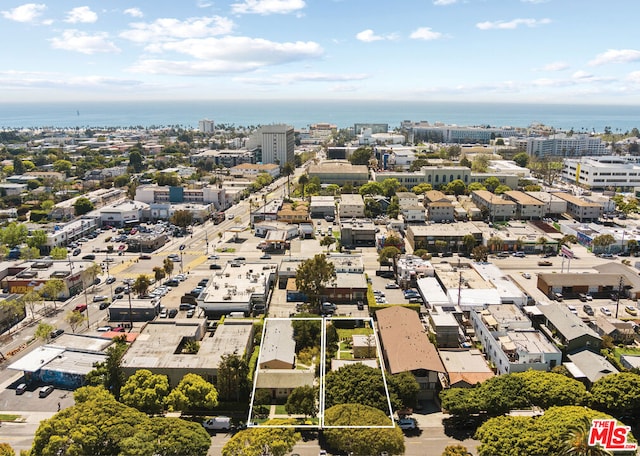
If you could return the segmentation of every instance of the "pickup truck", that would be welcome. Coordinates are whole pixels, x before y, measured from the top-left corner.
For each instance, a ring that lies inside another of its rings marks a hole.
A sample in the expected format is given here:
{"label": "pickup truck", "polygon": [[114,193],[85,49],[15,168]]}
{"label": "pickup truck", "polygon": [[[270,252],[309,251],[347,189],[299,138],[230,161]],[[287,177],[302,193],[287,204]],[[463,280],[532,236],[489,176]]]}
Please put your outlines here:
{"label": "pickup truck", "polygon": [[214,417],[204,421],[202,424],[204,428],[210,431],[227,430],[231,430],[231,418],[224,416],[217,416],[219,417]]}

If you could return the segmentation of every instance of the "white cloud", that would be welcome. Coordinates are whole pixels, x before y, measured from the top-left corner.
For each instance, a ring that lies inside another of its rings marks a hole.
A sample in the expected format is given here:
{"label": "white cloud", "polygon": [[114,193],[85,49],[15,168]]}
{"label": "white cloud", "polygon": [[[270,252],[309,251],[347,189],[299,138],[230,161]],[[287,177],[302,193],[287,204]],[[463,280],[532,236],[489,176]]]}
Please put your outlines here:
{"label": "white cloud", "polygon": [[202,8],[207,8],[213,6],[213,3],[202,0],[198,0],[197,3],[197,7]]}
{"label": "white cloud", "polygon": [[477,23],[476,27],[481,30],[502,29],[515,29],[521,26],[525,26],[531,28],[551,23],[551,20],[547,18],[541,19],[540,20],[527,18],[521,18],[517,19],[514,19],[510,21],[488,21]]}
{"label": "white cloud", "polygon": [[361,41],[366,42],[372,42],[381,40],[385,39],[381,36],[378,36],[374,34],[373,30],[369,29],[367,29],[356,34],[356,38]]}
{"label": "white cloud", "polygon": [[229,19],[217,16],[210,17],[190,18],[183,21],[172,18],[161,18],[151,23],[134,23],[130,24],[131,29],[121,33],[120,36],[138,43],[153,43],[177,39],[200,38],[230,33],[234,27],[234,23]]}
{"label": "white cloud", "polygon": [[244,0],[244,2],[231,4],[232,12],[238,14],[259,14],[263,15],[276,14],[286,14],[298,11],[304,8],[306,5],[303,0]]}
{"label": "white cloud", "polygon": [[560,71],[565,70],[569,68],[569,65],[565,62],[552,62],[542,67],[542,70],[547,71]]}
{"label": "white cloud", "polygon": [[2,15],[7,19],[12,20],[18,22],[28,23],[29,22],[35,22],[36,19],[41,16],[46,9],[46,4],[40,4],[28,3],[6,11],[2,11]]}
{"label": "white cloud", "polygon": [[299,82],[343,82],[363,80],[369,78],[370,76],[366,74],[347,74],[325,73],[312,72],[308,73],[284,73],[275,75],[271,77],[257,78],[236,78],[237,81],[247,83],[259,85],[287,85]]}
{"label": "white cloud", "polygon": [[596,58],[589,62],[589,65],[595,66],[600,65],[612,63],[628,63],[638,61],[640,60],[640,51],[632,49],[622,49],[620,50],[610,49],[605,52],[596,56]]}
{"label": "white cloud", "polygon": [[73,23],[93,23],[97,21],[98,17],[96,13],[92,11],[88,6],[82,6],[74,8],[67,13],[67,18],[64,22]]}
{"label": "white cloud", "polygon": [[434,5],[439,6],[445,6],[457,3],[457,0],[434,0],[433,3]]}
{"label": "white cloud", "polygon": [[356,34],[356,38],[361,41],[366,42],[371,42],[385,40],[394,40],[398,39],[398,35],[396,33],[392,33],[385,35],[376,35],[373,30],[367,29]]}
{"label": "white cloud", "polygon": [[63,31],[62,36],[50,39],[53,48],[77,52],[85,54],[106,53],[120,52],[120,50],[109,38],[108,33],[100,32],[94,34],[90,34],[72,29]]}
{"label": "white cloud", "polygon": [[433,31],[430,27],[421,27],[414,31],[410,34],[410,38],[413,39],[427,40],[427,41],[439,39],[443,37],[442,33]]}
{"label": "white cloud", "polygon": [[134,8],[129,8],[124,10],[124,14],[137,18],[142,18],[144,15],[142,11],[138,8],[136,7],[132,7]]}
{"label": "white cloud", "polygon": [[189,55],[197,60],[191,61],[176,61],[161,59],[150,59],[139,62],[130,69],[135,72],[156,74],[203,75],[232,73],[253,71],[265,67],[320,57],[323,53],[323,49],[315,42],[286,42],[282,43],[259,39],[244,37],[227,36],[223,38],[188,39],[188,40],[151,44],[147,49],[157,52],[171,51]]}

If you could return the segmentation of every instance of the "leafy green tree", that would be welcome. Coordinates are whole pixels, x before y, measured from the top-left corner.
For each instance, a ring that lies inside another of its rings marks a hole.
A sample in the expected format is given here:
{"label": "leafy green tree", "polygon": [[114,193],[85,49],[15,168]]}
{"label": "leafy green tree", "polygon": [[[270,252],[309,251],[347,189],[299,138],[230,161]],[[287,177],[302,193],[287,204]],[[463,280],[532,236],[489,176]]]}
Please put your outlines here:
{"label": "leafy green tree", "polygon": [[73,166],[72,162],[71,162],[67,160],[57,160],[53,163],[53,167],[54,171],[61,173],[64,173],[67,177],[70,176],[72,167]]}
{"label": "leafy green tree", "polygon": [[186,374],[181,380],[177,387],[173,389],[167,398],[166,402],[171,410],[189,411],[194,410],[206,410],[214,408],[218,405],[218,393],[214,386],[199,375],[195,374]]}
{"label": "leafy green tree", "polygon": [[336,276],[334,263],[327,261],[325,254],[316,254],[313,258],[303,261],[298,267],[296,274],[296,287],[308,297],[312,306],[318,314],[320,310],[320,299],[325,289],[325,287],[334,281]]}
{"label": "leafy green tree", "polygon": [[165,270],[161,267],[157,266],[153,268],[154,278],[156,281],[157,282],[158,282],[166,276]]}
{"label": "leafy green tree", "polygon": [[31,260],[35,259],[40,258],[40,251],[38,248],[34,247],[24,247],[20,249],[20,259],[25,260]]}
{"label": "leafy green tree", "polygon": [[35,308],[38,303],[42,301],[42,297],[41,294],[33,289],[29,289],[21,298],[29,312],[31,313],[32,321],[35,320]]}
{"label": "leafy green tree", "polygon": [[396,178],[387,178],[380,182],[383,190],[383,194],[387,197],[391,197],[395,196],[396,192],[400,188],[401,184],[399,182]]}
{"label": "leafy green tree", "polygon": [[327,408],[337,405],[344,404],[360,404],[379,409],[386,413],[390,412],[387,400],[387,394],[380,369],[375,369],[358,363],[344,366],[335,371],[328,372],[325,377],[325,403]]}
{"label": "leafy green tree", "polygon": [[423,194],[429,191],[433,190],[433,188],[431,184],[423,183],[415,186],[411,188],[411,190],[414,194],[419,195]]}
{"label": "leafy green tree", "polygon": [[49,279],[44,285],[42,289],[42,295],[47,298],[53,301],[54,305],[54,309],[57,309],[57,301],[61,294],[66,288],[65,283],[60,279]]}
{"label": "leafy green tree", "polygon": [[155,180],[158,186],[169,186],[176,187],[180,185],[182,180],[178,174],[174,172],[170,173],[163,172],[159,172],[155,174]]}
{"label": "leafy green tree", "polygon": [[336,239],[332,236],[326,235],[328,236],[323,237],[320,242],[320,246],[325,247],[327,247],[327,251],[329,251],[330,246],[336,242]]}
{"label": "leafy green tree", "polygon": [[603,249],[607,251],[609,247],[616,242],[614,237],[610,234],[603,234],[597,236],[593,239],[592,244],[594,248],[594,253],[601,252]]}
{"label": "leafy green tree", "polygon": [[223,355],[218,368],[216,380],[216,388],[221,399],[238,401],[247,396],[249,389],[248,376],[249,368],[245,358],[235,353]]}
{"label": "leafy green tree", "polygon": [[[486,421],[476,432],[474,437],[482,442],[478,449],[479,456],[503,455],[508,456],[535,455],[586,454],[600,455],[604,453],[584,453],[580,452],[581,443],[575,442],[575,427],[585,420],[590,422],[593,418],[608,419],[612,418],[604,413],[580,406],[551,407],[543,415],[538,417],[500,416]],[[631,456],[631,452],[621,452],[616,454]],[[567,444],[571,442],[577,445]]]}
{"label": "leafy green tree", "polygon": [[392,403],[395,409],[412,408],[416,406],[417,402],[417,397],[420,390],[420,387],[414,375],[409,372],[404,372],[386,376]]}
{"label": "leafy green tree", "polygon": [[[296,343],[296,351],[299,352],[306,348],[319,347],[321,342],[321,334],[322,326],[320,320],[308,319],[297,319],[291,321],[294,331],[294,339]],[[310,314],[300,314],[300,318],[309,317],[313,317],[316,315]]]}
{"label": "leafy green tree", "polygon": [[469,194],[473,192],[474,191],[487,190],[487,189],[482,183],[478,182],[471,182],[467,187],[467,191]]}
{"label": "leafy green tree", "polygon": [[466,191],[466,186],[462,180],[458,179],[456,179],[447,184],[445,191],[446,193],[456,195],[456,196],[463,195]]}
{"label": "leafy green tree", "polygon": [[464,157],[459,161],[460,166],[466,167],[468,168],[472,168],[472,162],[465,157]]}
{"label": "leafy green tree", "polygon": [[529,162],[529,156],[526,152],[522,152],[517,154],[513,157],[513,161],[519,166],[523,168],[527,167],[527,166]]}
{"label": "leafy green tree", "polygon": [[471,171],[479,173],[483,173],[487,172],[488,168],[489,160],[488,156],[484,154],[478,154],[473,160],[471,167]]}
{"label": "leafy green tree", "polygon": [[399,201],[397,197],[395,196],[394,196],[391,201],[387,209],[387,216],[394,219],[397,219],[400,211]]}
{"label": "leafy green tree", "polygon": [[354,151],[349,159],[353,165],[368,165],[370,160],[373,156],[373,150],[369,147],[360,147]]}
{"label": "leafy green tree", "polygon": [[171,417],[152,417],[137,426],[135,432],[132,436],[122,440],[122,456],[144,456],[148,455],[169,456],[206,456],[211,445],[211,438],[207,432],[200,423],[187,421],[182,419]]}
{"label": "leafy green tree", "polygon": [[167,375],[154,374],[150,371],[145,369],[140,369],[135,372],[126,382],[121,389],[120,396],[120,401],[124,404],[149,414],[158,414],[162,412],[164,408],[164,402],[170,391]]}
{"label": "leafy green tree", "polygon": [[[323,435],[330,446],[341,452],[350,453],[357,456],[367,456],[386,452],[391,455],[403,454],[405,450],[404,436],[399,427],[385,428],[328,428],[323,431]],[[388,426],[392,424],[388,416],[378,409],[359,404],[352,403],[333,406],[325,410],[325,423],[329,426]]]}
{"label": "leafy green tree", "polygon": [[359,189],[359,194],[364,196],[367,195],[384,195],[384,190],[382,184],[376,181],[372,181],[362,185]]}
{"label": "leafy green tree", "polygon": [[171,223],[184,229],[189,226],[193,223],[193,215],[190,211],[186,210],[176,210],[171,217]]}
{"label": "leafy green tree", "polygon": [[51,324],[40,322],[37,327],[34,335],[36,339],[39,339],[46,342],[49,341],[51,332],[55,329]]}
{"label": "leafy green tree", "polygon": [[52,259],[57,260],[63,260],[67,258],[68,254],[67,249],[63,247],[55,247],[51,249],[50,255]]}
{"label": "leafy green tree", "polygon": [[75,405],[67,408],[47,420],[42,421],[35,435],[31,453],[46,456],[65,455],[109,455],[138,456],[148,455],[169,456],[185,455],[190,456],[205,456],[211,444],[210,437],[199,423],[187,422],[178,418],[148,417],[143,413],[116,401],[113,396],[100,387],[82,387],[74,393]]}
{"label": "leafy green tree", "polygon": [[34,248],[39,248],[46,244],[47,238],[47,233],[43,230],[34,230],[31,235],[26,241],[28,246]]}
{"label": "leafy green tree", "polygon": [[566,245],[575,244],[577,243],[577,239],[575,235],[564,235],[559,242],[560,245]]}
{"label": "leafy green tree", "polygon": [[171,277],[171,273],[173,272],[174,266],[174,262],[169,258],[165,258],[163,262],[163,268],[166,273],[168,277]]}
{"label": "leafy green tree", "polygon": [[581,405],[587,400],[587,392],[584,384],[578,381],[556,373],[532,370],[524,372],[513,374],[524,381],[524,388],[522,393],[528,400],[530,404],[544,409],[548,409],[552,406],[577,405]]}
{"label": "leafy green tree", "polygon": [[563,454],[567,454],[579,456],[612,456],[613,453],[605,449],[598,443],[595,445],[590,445],[589,438],[590,430],[593,422],[585,416],[570,427],[568,435],[564,441],[564,450]]}
{"label": "leafy green tree", "polygon": [[483,183],[487,190],[491,192],[494,192],[496,188],[500,185],[500,181],[497,177],[491,176],[486,179]]}
{"label": "leafy green tree", "polygon": [[632,417],[636,417],[640,416],[640,375],[632,372],[622,372],[608,375],[601,378],[592,385],[591,392],[591,407],[610,414],[618,419],[625,420]]}
{"label": "leafy green tree", "polygon": [[395,265],[396,258],[402,253],[395,245],[390,245],[382,248],[379,253],[378,260],[381,266],[386,265]]}
{"label": "leafy green tree", "polygon": [[21,158],[16,157],[13,161],[13,173],[17,175],[21,175],[25,173],[25,167]]}
{"label": "leafy green tree", "polygon": [[285,405],[285,409],[289,415],[298,414],[302,414],[305,418],[309,416],[313,417],[317,416],[318,411],[317,402],[316,404],[317,394],[313,387],[305,385],[294,389],[288,397]]}
{"label": "leafy green tree", "polygon": [[467,448],[461,445],[448,445],[444,450],[441,456],[466,456],[469,454]]}
{"label": "leafy green tree", "polygon": [[222,456],[262,456],[266,454],[273,456],[284,456],[292,451],[296,443],[300,440],[301,436],[294,428],[288,427],[277,427],[283,425],[288,425],[295,424],[291,421],[281,420],[270,420],[264,423],[264,424],[272,427],[246,429],[237,433],[226,443],[222,449]]}
{"label": "leafy green tree", "polygon": [[0,238],[4,244],[5,244],[10,248],[17,246],[25,242],[28,235],[28,230],[26,225],[19,223],[15,222],[11,222],[5,227],[0,231]]}
{"label": "leafy green tree", "polygon": [[509,186],[505,185],[500,185],[495,188],[494,192],[496,195],[500,195],[504,194],[504,193],[512,190]]}
{"label": "leafy green tree", "polygon": [[75,215],[80,216],[85,214],[95,209],[94,204],[90,200],[85,197],[79,197],[74,204]]}
{"label": "leafy green tree", "polygon": [[88,373],[85,378],[87,385],[103,387],[105,391],[109,392],[118,400],[120,397],[120,391],[125,382],[125,376],[122,367],[122,358],[127,349],[126,336],[122,336],[114,339],[115,343],[106,350],[107,357],[104,362],[96,363],[93,370]]}
{"label": "leafy green tree", "polygon": [[129,153],[129,167],[131,167],[132,168],[134,172],[139,173],[144,169],[143,158],[141,154],[138,150],[135,150]]}
{"label": "leafy green tree", "polygon": [[65,321],[71,328],[74,333],[77,328],[84,322],[87,321],[87,317],[80,312],[73,310],[75,311],[68,312],[65,316]]}
{"label": "leafy green tree", "polygon": [[7,443],[2,442],[1,444],[0,442],[0,456],[15,456],[15,453],[12,447]]}
{"label": "leafy green tree", "polygon": [[131,288],[140,296],[144,296],[148,290],[151,284],[149,278],[144,274],[140,274],[136,279]]}
{"label": "leafy green tree", "polygon": [[486,262],[488,258],[488,248],[482,245],[478,246],[474,247],[471,254],[474,260],[478,262]]}
{"label": "leafy green tree", "polygon": [[475,388],[451,388],[441,391],[440,395],[441,405],[444,410],[453,415],[467,415],[479,413],[483,410],[483,405]]}

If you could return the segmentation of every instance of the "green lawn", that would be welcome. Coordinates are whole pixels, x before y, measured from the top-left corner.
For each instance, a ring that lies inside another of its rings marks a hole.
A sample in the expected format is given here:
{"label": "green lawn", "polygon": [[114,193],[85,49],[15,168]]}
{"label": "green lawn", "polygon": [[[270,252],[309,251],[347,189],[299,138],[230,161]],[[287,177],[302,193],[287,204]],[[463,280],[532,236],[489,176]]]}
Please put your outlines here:
{"label": "green lawn", "polygon": [[20,415],[4,414],[0,414],[0,421],[15,421],[21,418],[21,416]]}
{"label": "green lawn", "polygon": [[613,349],[614,353],[614,356],[619,360],[621,355],[640,355],[640,349],[628,347],[622,348],[617,347]]}
{"label": "green lawn", "polygon": [[341,351],[340,354],[340,359],[350,360],[353,359],[353,355],[352,352],[346,351]]}
{"label": "green lawn", "polygon": [[276,405],[275,412],[278,415],[286,415],[288,414],[286,410],[284,405]]}
{"label": "green lawn", "polygon": [[372,328],[366,328],[344,329],[338,329],[337,327],[337,332],[339,340],[350,339],[352,335],[368,335],[373,333]]}

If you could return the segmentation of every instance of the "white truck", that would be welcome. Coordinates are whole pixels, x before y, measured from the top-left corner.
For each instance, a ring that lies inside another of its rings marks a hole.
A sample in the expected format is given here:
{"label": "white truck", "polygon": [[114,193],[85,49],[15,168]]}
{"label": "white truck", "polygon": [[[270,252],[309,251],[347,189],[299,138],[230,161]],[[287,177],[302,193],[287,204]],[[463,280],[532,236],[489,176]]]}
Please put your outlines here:
{"label": "white truck", "polygon": [[204,428],[210,431],[216,431],[223,430],[227,431],[231,429],[231,418],[224,416],[217,416],[219,417],[214,417],[204,421],[202,424]]}

